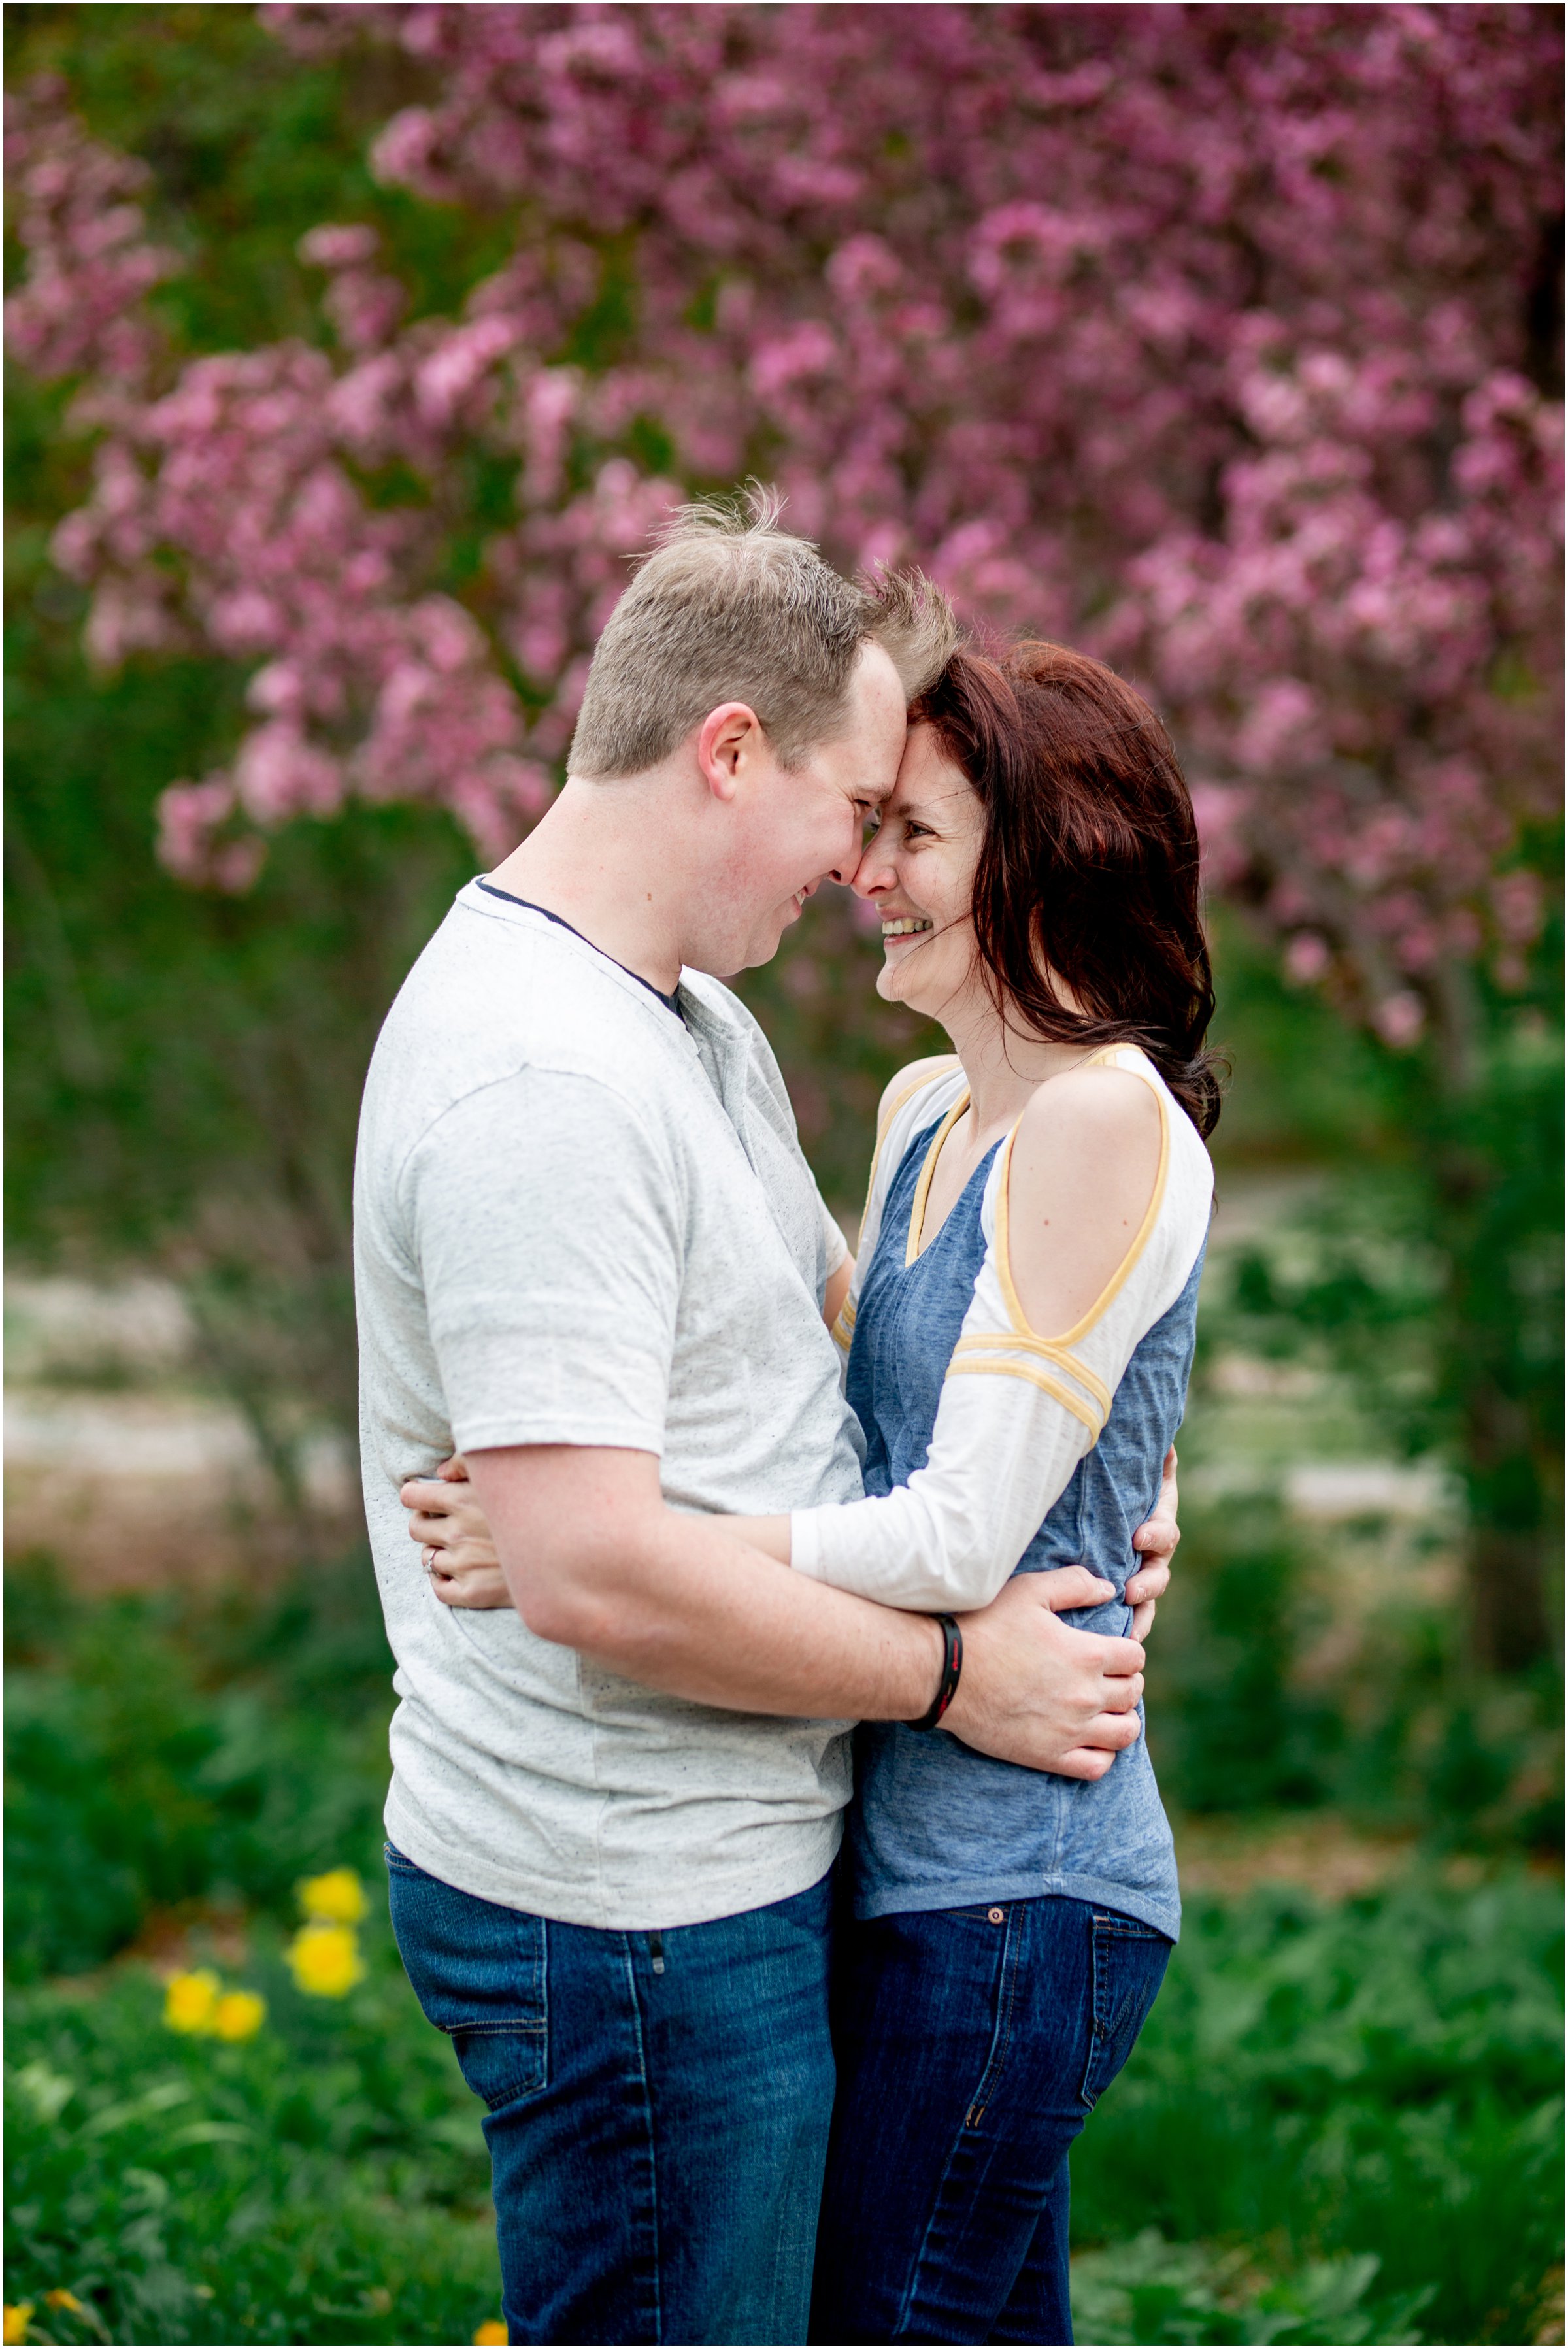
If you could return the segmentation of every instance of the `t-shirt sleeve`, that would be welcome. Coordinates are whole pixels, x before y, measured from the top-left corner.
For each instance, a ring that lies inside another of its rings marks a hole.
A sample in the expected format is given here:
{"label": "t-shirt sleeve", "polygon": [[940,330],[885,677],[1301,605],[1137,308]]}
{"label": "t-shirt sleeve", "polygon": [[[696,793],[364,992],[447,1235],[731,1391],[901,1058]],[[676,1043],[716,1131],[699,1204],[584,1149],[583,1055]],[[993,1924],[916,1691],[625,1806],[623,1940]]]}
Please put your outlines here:
{"label": "t-shirt sleeve", "polygon": [[661,1452],[683,1260],[685,1218],[680,1174],[669,1151],[618,1094],[592,1078],[532,1069],[483,1089],[454,1105],[422,1137],[404,1173],[409,1224],[453,1440],[462,1451],[517,1444],[566,1444]]}

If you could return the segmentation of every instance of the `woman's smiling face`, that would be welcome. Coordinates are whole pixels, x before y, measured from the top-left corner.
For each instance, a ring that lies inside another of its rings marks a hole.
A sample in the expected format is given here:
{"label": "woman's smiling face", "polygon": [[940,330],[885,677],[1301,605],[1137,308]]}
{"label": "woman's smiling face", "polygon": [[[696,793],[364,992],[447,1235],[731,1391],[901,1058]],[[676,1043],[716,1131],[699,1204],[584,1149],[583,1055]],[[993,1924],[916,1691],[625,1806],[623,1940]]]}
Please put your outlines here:
{"label": "woman's smiling face", "polygon": [[966,992],[980,970],[971,915],[973,884],[983,836],[983,812],[981,800],[930,725],[916,724],[909,732],[894,792],[882,809],[879,828],[867,843],[852,882],[856,893],[876,905],[881,915],[885,960],[877,982],[878,994],[940,1020],[955,998]]}

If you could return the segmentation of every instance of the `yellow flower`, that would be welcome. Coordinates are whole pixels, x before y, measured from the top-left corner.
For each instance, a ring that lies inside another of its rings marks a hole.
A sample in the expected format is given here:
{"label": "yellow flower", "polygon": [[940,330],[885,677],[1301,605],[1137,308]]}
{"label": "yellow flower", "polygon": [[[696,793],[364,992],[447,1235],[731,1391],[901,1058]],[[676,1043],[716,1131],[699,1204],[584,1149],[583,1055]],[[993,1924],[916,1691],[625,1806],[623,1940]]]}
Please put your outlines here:
{"label": "yellow flower", "polygon": [[299,1988],[310,1995],[342,1998],[364,1977],[365,1971],[355,1933],[347,1926],[311,1922],[301,1929],[286,1951],[287,1959]]}
{"label": "yellow flower", "polygon": [[67,2290],[57,2288],[46,2292],[46,2303],[48,2307],[67,2310],[85,2317],[89,2313],[81,2301]]}
{"label": "yellow flower", "polygon": [[488,2344],[504,2344],[508,2339],[506,2325],[500,2321],[489,2320],[480,2324],[472,2337],[473,2343],[482,2345],[482,2349],[488,2349]]}
{"label": "yellow flower", "polygon": [[35,2302],[26,2302],[19,2303],[3,2303],[4,2314],[3,2338],[5,2344],[23,2344],[26,2342],[30,2319],[34,2312]]}
{"label": "yellow flower", "polygon": [[265,2000],[255,1992],[241,1989],[229,1991],[219,1997],[213,2009],[210,2027],[215,2035],[225,2041],[237,2042],[250,2039],[259,2032],[265,2018],[266,2008]]}
{"label": "yellow flower", "polygon": [[298,1898],[307,1918],[340,1925],[356,1925],[365,1915],[368,1904],[361,1881],[356,1870],[345,1866],[304,1881],[298,1888]]}
{"label": "yellow flower", "polygon": [[217,1975],[208,1969],[174,1975],[167,1983],[164,2013],[165,2023],[170,2029],[185,2033],[205,2033],[213,2027],[213,2015],[221,1987]]}

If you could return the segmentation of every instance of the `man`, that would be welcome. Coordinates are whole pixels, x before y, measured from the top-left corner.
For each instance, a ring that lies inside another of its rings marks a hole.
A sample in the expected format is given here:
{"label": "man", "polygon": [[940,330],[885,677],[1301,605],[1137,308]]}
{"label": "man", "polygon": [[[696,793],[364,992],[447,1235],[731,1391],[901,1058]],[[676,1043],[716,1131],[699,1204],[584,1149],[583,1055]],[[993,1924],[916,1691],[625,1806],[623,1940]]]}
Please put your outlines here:
{"label": "man", "polygon": [[[389,1014],[367,1083],[355,1186],[366,1504],[398,1678],[387,1822],[394,1924],[413,1986],[487,2106],[507,2322],[514,2341],[800,2341],[833,2085],[826,2000],[827,1881],[848,1786],[847,1723],[925,1715],[945,1673],[940,1625],[861,1602],[760,1557],[715,1520],[856,1497],[860,1452],[825,1324],[843,1290],[845,1250],[804,1164],[777,1069],[754,1021],[712,977],[766,961],[820,881],[855,869],[865,822],[894,785],[909,701],[940,670],[955,637],[942,599],[901,582],[852,587],[763,510],[748,524],[717,508],[690,511],[621,597],[596,651],[561,797],[519,850],[460,896]],[[1142,1649],[1059,1625],[1036,1578],[1022,1578],[965,1627],[964,1671],[943,1726],[1002,1758],[1093,1777],[1136,1735]],[[515,1611],[454,1612],[433,1598],[407,1538],[399,1485],[460,1448],[493,1529]]]}

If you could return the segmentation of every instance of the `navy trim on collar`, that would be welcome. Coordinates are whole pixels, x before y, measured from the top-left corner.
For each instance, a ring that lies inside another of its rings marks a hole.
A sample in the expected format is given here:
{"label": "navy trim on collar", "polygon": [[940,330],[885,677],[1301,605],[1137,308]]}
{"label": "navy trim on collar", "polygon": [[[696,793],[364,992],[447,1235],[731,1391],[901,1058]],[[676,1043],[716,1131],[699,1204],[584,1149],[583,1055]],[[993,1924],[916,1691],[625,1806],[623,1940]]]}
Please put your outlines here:
{"label": "navy trim on collar", "polygon": [[668,994],[658,988],[642,976],[607,954],[573,925],[551,909],[498,888],[483,877],[477,877],[475,885],[487,894],[540,914],[548,920],[566,929],[640,984],[684,1024],[684,1017],[679,999],[679,989]]}

